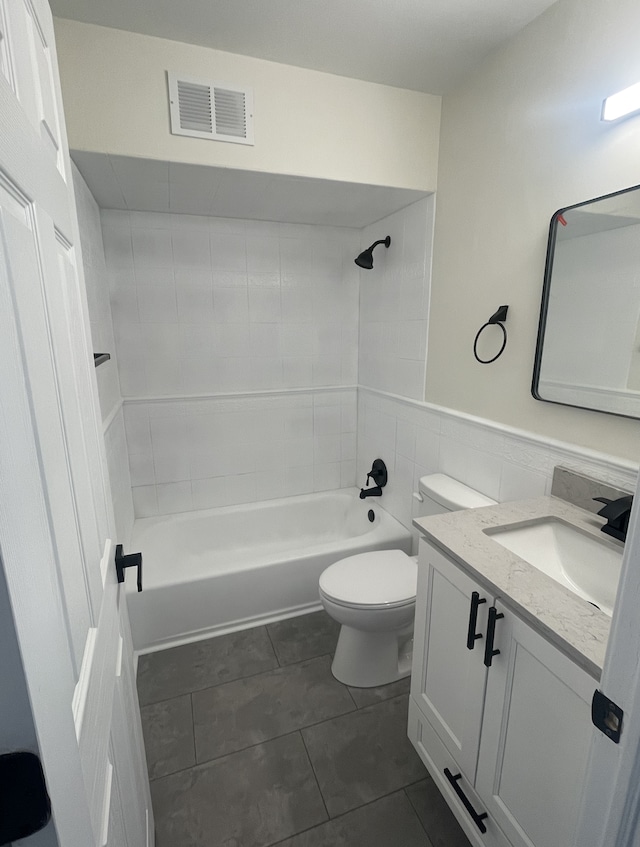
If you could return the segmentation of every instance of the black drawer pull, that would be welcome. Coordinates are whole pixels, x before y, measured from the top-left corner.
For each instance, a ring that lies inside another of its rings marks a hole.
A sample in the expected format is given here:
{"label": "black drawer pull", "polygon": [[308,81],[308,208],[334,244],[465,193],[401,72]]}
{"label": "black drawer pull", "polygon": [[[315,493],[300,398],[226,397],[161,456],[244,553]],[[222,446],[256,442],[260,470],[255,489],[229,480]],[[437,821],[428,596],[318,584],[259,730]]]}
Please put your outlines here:
{"label": "black drawer pull", "polygon": [[473,807],[470,801],[458,783],[462,776],[461,772],[454,776],[448,768],[444,768],[444,773],[462,803],[481,833],[485,834],[487,830],[483,822],[488,816],[487,812],[479,814]]}
{"label": "black drawer pull", "polygon": [[495,627],[496,621],[504,618],[504,614],[498,613],[496,607],[493,606],[489,608],[488,619],[487,634],[484,657],[484,663],[486,667],[491,667],[492,663],[492,658],[500,653],[499,649],[493,649],[495,632]]}
{"label": "black drawer pull", "polygon": [[479,594],[477,591],[473,591],[471,597],[470,611],[469,618],[467,640],[467,649],[472,650],[474,649],[475,641],[483,637],[481,633],[477,633],[476,630],[478,611],[478,606],[487,602],[485,598],[481,599]]}

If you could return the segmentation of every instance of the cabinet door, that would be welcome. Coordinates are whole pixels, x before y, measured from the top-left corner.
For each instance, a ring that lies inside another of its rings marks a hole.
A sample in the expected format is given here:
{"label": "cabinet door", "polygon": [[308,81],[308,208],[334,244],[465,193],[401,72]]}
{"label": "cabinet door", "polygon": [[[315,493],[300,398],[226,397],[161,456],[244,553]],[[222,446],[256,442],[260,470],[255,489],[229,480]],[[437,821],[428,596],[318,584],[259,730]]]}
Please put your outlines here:
{"label": "cabinet door", "polygon": [[496,622],[494,647],[501,652],[493,658],[488,677],[482,735],[476,782],[476,789],[487,809],[515,847],[571,847],[574,843],[579,807],[592,731],[590,716],[590,702],[596,684],[595,680],[513,614],[496,604],[505,617]]}
{"label": "cabinet door", "polygon": [[[485,690],[486,669],[483,663],[483,648],[487,622],[487,609],[494,601],[476,583],[449,560],[424,541],[420,541],[420,549],[412,675],[412,697],[471,784],[475,778]],[[477,612],[475,632],[481,636],[473,640],[472,649],[467,647],[472,601],[475,591],[477,595],[475,605]]]}

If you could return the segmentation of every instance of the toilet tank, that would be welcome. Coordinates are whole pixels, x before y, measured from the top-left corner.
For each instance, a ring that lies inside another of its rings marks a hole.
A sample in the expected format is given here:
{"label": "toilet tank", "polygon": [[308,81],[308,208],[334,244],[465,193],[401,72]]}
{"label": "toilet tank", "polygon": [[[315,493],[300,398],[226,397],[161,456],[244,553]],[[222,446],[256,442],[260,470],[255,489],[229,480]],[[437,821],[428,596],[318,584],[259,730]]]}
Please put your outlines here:
{"label": "toilet tank", "polygon": [[419,493],[422,499],[417,517],[424,517],[457,510],[496,505],[496,501],[444,474],[439,473],[423,476],[419,481]]}

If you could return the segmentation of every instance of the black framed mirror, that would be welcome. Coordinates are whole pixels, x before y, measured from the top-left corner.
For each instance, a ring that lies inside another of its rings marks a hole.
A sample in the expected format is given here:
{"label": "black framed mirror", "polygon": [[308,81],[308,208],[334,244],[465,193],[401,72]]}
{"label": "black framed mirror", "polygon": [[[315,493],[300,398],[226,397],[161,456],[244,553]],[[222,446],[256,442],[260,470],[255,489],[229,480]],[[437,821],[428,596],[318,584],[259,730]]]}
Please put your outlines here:
{"label": "black framed mirror", "polygon": [[531,394],[539,400],[636,418],[640,418],[640,185],[560,209],[551,218]]}

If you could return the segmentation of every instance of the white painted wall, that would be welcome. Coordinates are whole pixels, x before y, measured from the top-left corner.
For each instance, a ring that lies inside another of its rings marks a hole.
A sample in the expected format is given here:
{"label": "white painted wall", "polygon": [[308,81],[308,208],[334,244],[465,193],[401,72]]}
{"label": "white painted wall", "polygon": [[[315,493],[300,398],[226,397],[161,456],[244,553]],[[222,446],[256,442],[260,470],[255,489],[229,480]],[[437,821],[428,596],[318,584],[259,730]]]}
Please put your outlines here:
{"label": "white painted wall", "polygon": [[[636,460],[640,454],[640,426],[638,422],[539,402],[529,396],[549,220],[556,209],[638,183],[639,116],[611,126],[599,121],[603,97],[640,80],[640,52],[637,48],[640,8],[636,0],[561,0],[490,58],[443,102],[426,394],[430,402]],[[477,365],[471,353],[476,330],[503,302],[510,305],[508,320],[509,342],[505,354],[493,365]]]}
{"label": "white painted wall", "polygon": [[435,198],[431,196],[407,207],[362,230],[361,249],[365,249],[377,240],[390,236],[392,242],[387,250],[382,244],[374,249],[374,269],[360,271],[359,384],[415,399],[423,399],[425,376],[434,210]]}
{"label": "white painted wall", "polygon": [[179,215],[104,211],[102,219],[120,373],[136,516],[247,502],[352,485],[355,478],[355,449],[358,327],[358,271],[353,261],[358,252],[360,232],[356,230]]}
{"label": "white painted wall", "polygon": [[[351,79],[176,42],[56,18],[56,37],[70,149],[295,175],[432,191],[436,188],[440,106],[440,97]],[[170,135],[166,75],[167,70],[254,88],[255,147]]]}

